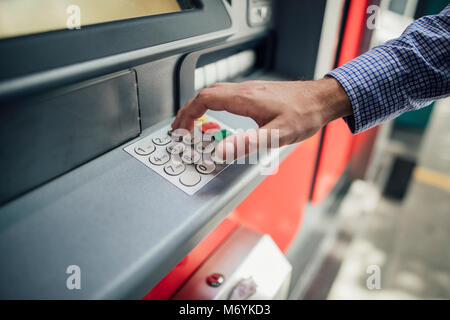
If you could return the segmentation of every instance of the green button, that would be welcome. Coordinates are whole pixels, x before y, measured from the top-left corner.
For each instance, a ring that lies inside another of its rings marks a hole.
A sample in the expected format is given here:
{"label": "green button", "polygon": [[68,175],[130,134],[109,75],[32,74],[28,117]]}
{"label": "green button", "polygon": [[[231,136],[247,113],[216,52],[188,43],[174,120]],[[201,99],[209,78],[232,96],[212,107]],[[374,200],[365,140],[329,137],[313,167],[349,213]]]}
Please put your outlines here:
{"label": "green button", "polygon": [[233,134],[230,130],[224,129],[222,129],[214,133],[214,138],[216,141],[220,141],[229,136]]}

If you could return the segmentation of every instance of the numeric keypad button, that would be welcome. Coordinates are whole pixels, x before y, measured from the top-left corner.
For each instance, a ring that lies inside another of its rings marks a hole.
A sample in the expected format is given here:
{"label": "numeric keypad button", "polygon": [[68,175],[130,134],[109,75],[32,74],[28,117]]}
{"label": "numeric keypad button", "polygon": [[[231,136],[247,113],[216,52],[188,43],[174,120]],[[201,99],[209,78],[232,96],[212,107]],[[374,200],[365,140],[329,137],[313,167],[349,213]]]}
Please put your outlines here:
{"label": "numeric keypad button", "polygon": [[166,163],[170,160],[170,157],[168,153],[163,150],[160,150],[150,155],[149,160],[152,164],[160,166]]}
{"label": "numeric keypad button", "polygon": [[192,132],[189,134],[187,134],[183,136],[183,142],[188,145],[193,145],[197,143],[201,142],[202,138],[202,134],[199,132]]}
{"label": "numeric keypad button", "polygon": [[149,142],[140,142],[134,149],[135,153],[139,155],[144,156],[148,155],[155,151],[155,147],[152,142],[148,141]]}
{"label": "numeric keypad button", "polygon": [[181,157],[182,161],[183,161],[188,164],[192,164],[197,163],[201,160],[201,154],[195,151],[190,148],[187,148],[183,153]]}
{"label": "numeric keypad button", "polygon": [[209,154],[213,152],[215,147],[215,146],[214,142],[208,141],[203,141],[195,145],[195,150],[200,153]]}
{"label": "numeric keypad button", "polygon": [[172,176],[175,176],[180,174],[184,172],[186,167],[185,166],[182,162],[180,162],[170,161],[169,163],[165,165],[164,170],[166,173]]}
{"label": "numeric keypad button", "polygon": [[168,134],[170,135],[173,140],[174,141],[178,142],[182,141],[183,137],[184,136],[189,133],[186,129],[184,129],[178,128],[180,129],[170,130],[169,130]]}
{"label": "numeric keypad button", "polygon": [[184,152],[184,151],[186,147],[183,143],[178,142],[174,142],[166,147],[166,149],[170,154],[174,155],[178,155]]}
{"label": "numeric keypad button", "polygon": [[172,142],[172,139],[168,136],[158,136],[160,137],[155,137],[152,139],[153,143],[159,146],[163,146],[168,144],[168,143]]}
{"label": "numeric keypad button", "polygon": [[212,162],[211,162],[207,161],[209,162],[205,162],[196,165],[196,169],[199,173],[204,174],[209,174],[213,172],[216,168],[216,165]]}
{"label": "numeric keypad button", "polygon": [[186,171],[180,176],[179,181],[184,185],[190,187],[194,186],[200,182],[201,181],[201,177],[199,173],[195,171]]}

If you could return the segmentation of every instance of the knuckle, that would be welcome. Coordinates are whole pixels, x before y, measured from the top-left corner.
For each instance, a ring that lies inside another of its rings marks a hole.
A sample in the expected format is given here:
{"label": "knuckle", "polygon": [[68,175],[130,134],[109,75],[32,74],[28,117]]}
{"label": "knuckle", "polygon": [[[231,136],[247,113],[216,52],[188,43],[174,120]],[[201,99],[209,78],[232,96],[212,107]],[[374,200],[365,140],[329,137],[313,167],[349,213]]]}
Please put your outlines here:
{"label": "knuckle", "polygon": [[201,100],[203,99],[207,99],[209,97],[210,93],[211,92],[207,89],[209,88],[204,88],[206,89],[203,89],[198,93],[196,98]]}
{"label": "knuckle", "polygon": [[230,102],[234,104],[235,105],[241,105],[247,101],[245,95],[237,94],[230,97]]}

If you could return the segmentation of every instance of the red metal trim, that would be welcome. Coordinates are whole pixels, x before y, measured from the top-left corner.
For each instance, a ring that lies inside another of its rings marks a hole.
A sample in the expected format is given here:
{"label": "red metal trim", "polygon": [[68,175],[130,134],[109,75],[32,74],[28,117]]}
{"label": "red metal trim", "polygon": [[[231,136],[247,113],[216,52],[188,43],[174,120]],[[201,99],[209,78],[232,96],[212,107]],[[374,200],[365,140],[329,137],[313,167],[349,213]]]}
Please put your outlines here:
{"label": "red metal trim", "polygon": [[237,222],[227,218],[218,226],[205,238],[175,267],[142,299],[147,300],[166,300],[173,296],[176,291],[197,269],[236,228],[239,224]]}
{"label": "red metal trim", "polygon": [[[320,203],[328,194],[338,181],[347,166],[350,156],[354,139],[347,126],[341,118],[328,124],[325,130],[318,164],[315,184],[311,199],[313,203]],[[350,4],[340,51],[338,61],[339,66],[353,59],[358,56],[365,25],[368,0],[351,0]]]}

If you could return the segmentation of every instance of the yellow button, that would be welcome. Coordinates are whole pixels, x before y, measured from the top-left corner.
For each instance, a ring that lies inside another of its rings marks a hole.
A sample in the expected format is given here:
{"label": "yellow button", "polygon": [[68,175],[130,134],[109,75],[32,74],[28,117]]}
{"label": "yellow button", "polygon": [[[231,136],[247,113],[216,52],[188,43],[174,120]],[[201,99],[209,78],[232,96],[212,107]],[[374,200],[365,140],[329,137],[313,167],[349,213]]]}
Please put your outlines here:
{"label": "yellow button", "polygon": [[196,119],[195,123],[197,126],[201,126],[203,124],[208,120],[206,116],[207,115],[204,115]]}

